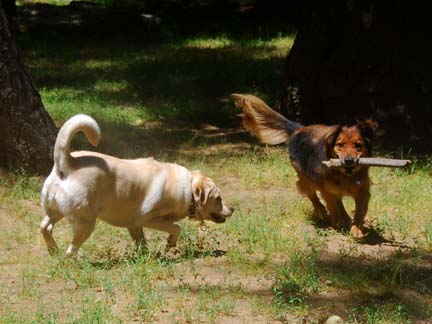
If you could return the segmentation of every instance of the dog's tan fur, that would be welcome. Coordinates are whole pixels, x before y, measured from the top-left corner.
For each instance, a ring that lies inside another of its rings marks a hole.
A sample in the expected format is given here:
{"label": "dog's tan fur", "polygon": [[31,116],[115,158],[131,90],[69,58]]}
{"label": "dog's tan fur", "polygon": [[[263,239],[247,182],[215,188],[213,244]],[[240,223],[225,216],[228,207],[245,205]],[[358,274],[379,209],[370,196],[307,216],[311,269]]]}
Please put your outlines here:
{"label": "dog's tan fur", "polygon": [[45,215],[40,227],[48,249],[52,253],[58,248],[52,234],[54,224],[64,217],[72,223],[74,232],[73,239],[67,250],[67,255],[73,255],[91,234],[98,218],[112,225],[127,228],[134,241],[139,245],[144,246],[145,240],[142,228],[146,227],[170,233],[167,246],[175,246],[180,232],[180,227],[174,223],[189,216],[197,220],[211,220],[220,224],[232,214],[234,209],[224,204],[219,190],[211,178],[206,177],[199,171],[189,171],[185,167],[171,163],[162,163],[150,158],[126,160],[99,153],[87,151],[70,152],[70,143],[74,135],[81,130],[92,145],[98,145],[100,133],[97,123],[90,117],[85,115],[76,115],[67,121],[60,130],[54,147],[54,165],[51,173],[45,181],[42,191],[41,200]]}

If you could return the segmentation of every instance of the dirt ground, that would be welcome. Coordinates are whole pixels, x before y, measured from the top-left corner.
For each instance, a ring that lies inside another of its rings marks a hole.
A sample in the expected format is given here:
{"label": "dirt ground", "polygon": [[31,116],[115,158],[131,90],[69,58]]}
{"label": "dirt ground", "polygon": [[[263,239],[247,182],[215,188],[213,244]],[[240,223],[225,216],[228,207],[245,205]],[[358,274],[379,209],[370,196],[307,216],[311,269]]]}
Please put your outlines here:
{"label": "dirt ground", "polygon": [[[307,301],[314,310],[310,315],[287,314],[278,318],[268,313],[259,312],[262,308],[252,306],[258,303],[262,305],[274,305],[273,288],[276,279],[273,274],[246,274],[233,267],[225,252],[230,248],[215,230],[210,234],[212,240],[221,242],[212,255],[199,255],[192,260],[173,263],[174,279],[162,278],[153,283],[155,288],[164,292],[164,306],[151,317],[154,323],[173,323],[173,318],[181,323],[185,316],[180,314],[178,310],[191,309],[203,298],[199,295],[204,286],[210,293],[213,288],[218,291],[220,296],[232,299],[235,291],[242,290],[241,296],[234,301],[234,308],[216,317],[216,323],[232,324],[239,323],[324,323],[329,314],[337,314],[343,316],[350,313],[355,303],[366,298],[355,296],[355,286],[351,290],[334,287],[331,278],[324,283],[329,287],[308,297]],[[15,309],[25,312],[37,311],[38,300],[30,298],[21,298],[29,283],[23,280],[23,272],[31,270],[30,260],[49,258],[37,228],[43,211],[36,202],[26,200],[21,202],[22,208],[35,217],[24,226],[20,226],[21,230],[29,230],[24,239],[13,241],[4,235],[2,240],[4,245],[0,254],[0,281],[4,291],[8,291],[8,296],[4,296]],[[370,235],[368,241],[360,243],[356,242],[346,235],[330,231],[326,237],[324,252],[320,254],[319,263],[324,266],[348,271],[369,272],[377,265],[391,263],[394,257],[408,258],[417,242],[413,239],[400,237],[388,239],[377,233]],[[235,195],[241,201],[247,200],[256,203],[275,195],[299,195],[294,188],[288,189],[273,188],[266,190],[245,190],[228,175],[218,180],[222,186],[230,185],[225,194],[229,196]],[[52,300],[59,298],[61,293],[67,291],[71,297],[80,295],[80,288],[73,280],[55,280],[39,288],[43,297]],[[391,292],[406,304],[421,307],[424,299],[416,289],[407,287],[402,289],[397,287]],[[129,294],[116,291],[116,301],[112,306],[112,314],[122,319],[132,300]],[[432,255],[423,255],[416,264],[416,274],[424,274],[419,280],[429,281],[432,270]],[[0,228],[6,230],[15,228],[16,220],[7,207],[0,207]],[[210,153],[215,150],[242,150],[246,144],[240,142],[232,145],[218,143],[205,149]],[[112,258],[120,258],[125,248],[125,242],[119,242]],[[382,298],[382,293],[370,286],[368,299]],[[277,266],[287,261],[285,255],[273,256],[272,263]],[[317,226],[305,224],[303,231],[316,234]],[[184,286],[188,288],[188,298],[179,300],[179,293]],[[66,226],[61,224],[55,235],[62,235],[66,233]],[[96,288],[94,292],[102,300],[106,293],[101,289]],[[252,256],[258,263],[263,256],[258,253]],[[423,319],[413,322],[418,324],[432,323]],[[138,316],[135,320],[130,319],[125,322],[136,323],[141,322]],[[217,130],[207,130],[215,136],[219,136]],[[167,256],[175,260],[179,256]],[[233,136],[239,136],[235,131]],[[408,266],[405,271],[411,271]],[[197,322],[202,322],[198,317]]]}
{"label": "dirt ground", "polygon": [[[222,293],[230,294],[240,288],[244,293],[242,298],[236,300],[234,309],[227,315],[217,317],[217,323],[233,324],[238,323],[308,323],[308,317],[289,317],[278,320],[259,313],[250,306],[258,295],[262,303],[274,304],[272,288],[275,280],[271,275],[245,275],[231,267],[229,260],[225,255],[225,247],[221,246],[220,253],[213,256],[198,257],[194,260],[174,264],[175,279],[168,282],[165,278],[160,280],[154,285],[159,289],[163,290],[165,294],[164,307],[154,315],[153,320],[158,323],[172,323],[179,309],[178,292],[180,287],[187,286],[190,293],[188,300],[180,307],[189,308],[197,303],[200,287],[206,286],[210,291],[213,287]],[[409,251],[415,242],[406,241],[402,244],[397,244],[385,242],[378,244],[358,244],[341,235],[337,234],[329,237],[326,243],[326,252],[320,257],[323,264],[337,263],[339,267],[345,267],[356,261],[359,271],[378,261],[385,261],[398,254]],[[0,261],[2,265],[0,277],[3,287],[12,293],[9,297],[16,309],[21,309],[26,312],[37,309],[37,301],[18,298],[25,288],[21,273],[31,264],[19,263],[20,259],[29,260],[29,255],[44,258],[48,257],[44,244],[34,244],[26,242],[15,242],[10,246],[2,249]],[[352,294],[348,291],[330,289],[329,291],[316,294],[308,300],[315,308],[313,319],[320,318],[326,320],[319,315],[319,309],[326,309],[322,313],[347,314],[352,306]],[[55,300],[61,291],[68,291],[73,295],[79,296],[79,287],[72,281],[56,282],[42,286],[43,295]],[[116,302],[112,308],[113,315],[121,317],[131,300],[128,296],[117,293]],[[414,289],[401,289],[395,293],[410,304],[422,298]],[[14,219],[0,207],[0,228],[6,229],[14,227]],[[423,267],[425,272],[431,273],[432,255],[429,260],[423,260],[419,266]],[[34,214],[41,215],[40,206],[29,202],[27,207],[31,207]],[[342,251],[346,251],[350,256],[341,262],[340,256]],[[275,263],[284,263],[284,255],[278,259],[274,259]],[[104,292],[100,290],[95,292],[103,297]],[[415,323],[432,323],[424,320]],[[375,293],[371,287],[371,297]],[[33,235],[38,235],[36,228]],[[133,322],[141,322],[138,318]],[[255,258],[260,259],[259,254]],[[314,230],[311,225],[310,231]],[[328,282],[329,287],[333,284]]]}

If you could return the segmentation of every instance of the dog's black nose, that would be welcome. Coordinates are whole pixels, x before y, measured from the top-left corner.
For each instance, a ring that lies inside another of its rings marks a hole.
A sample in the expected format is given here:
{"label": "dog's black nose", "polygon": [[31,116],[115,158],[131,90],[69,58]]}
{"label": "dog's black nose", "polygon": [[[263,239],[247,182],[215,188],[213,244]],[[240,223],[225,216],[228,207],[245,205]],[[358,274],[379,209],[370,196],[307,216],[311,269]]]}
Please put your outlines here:
{"label": "dog's black nose", "polygon": [[350,167],[350,166],[354,166],[356,159],[353,157],[348,157],[344,159],[344,165]]}

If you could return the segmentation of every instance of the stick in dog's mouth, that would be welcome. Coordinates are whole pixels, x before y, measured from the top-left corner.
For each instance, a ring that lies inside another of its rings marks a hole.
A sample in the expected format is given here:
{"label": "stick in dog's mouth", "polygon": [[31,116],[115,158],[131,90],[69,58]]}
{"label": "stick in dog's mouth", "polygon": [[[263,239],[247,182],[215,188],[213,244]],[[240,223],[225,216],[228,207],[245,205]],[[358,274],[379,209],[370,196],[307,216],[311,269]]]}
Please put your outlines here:
{"label": "stick in dog's mouth", "polygon": [[[356,165],[372,166],[387,167],[404,167],[410,164],[412,162],[409,160],[399,159],[377,158],[358,158]],[[346,167],[346,163],[340,159],[331,159],[327,161],[321,161],[321,163],[328,167]]]}

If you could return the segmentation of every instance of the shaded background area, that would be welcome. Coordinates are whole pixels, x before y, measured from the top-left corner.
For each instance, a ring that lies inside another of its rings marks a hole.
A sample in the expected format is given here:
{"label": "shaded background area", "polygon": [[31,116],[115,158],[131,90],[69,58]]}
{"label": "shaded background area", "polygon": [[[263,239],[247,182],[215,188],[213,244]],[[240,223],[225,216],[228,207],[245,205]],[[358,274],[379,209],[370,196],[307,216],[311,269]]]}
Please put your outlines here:
{"label": "shaded background area", "polygon": [[[162,1],[149,13],[148,8],[108,8],[85,2],[73,2],[65,7],[36,3],[18,7],[16,38],[26,65],[40,90],[45,106],[58,125],[75,113],[84,112],[93,116],[102,124],[104,152],[131,157],[151,154],[159,157],[172,151],[179,152],[186,145],[198,145],[208,142],[233,143],[228,150],[251,139],[240,130],[239,112],[228,97],[231,92],[253,92],[270,101],[279,97],[282,81],[281,68],[295,36],[295,25],[286,23],[283,19],[271,18],[261,6],[233,1],[223,5],[216,1],[206,2]],[[143,14],[159,18],[160,22],[156,23],[141,19]]]}
{"label": "shaded background area", "polygon": [[285,69],[285,83],[280,108],[285,114],[307,123],[340,123],[351,122],[358,118],[373,117],[379,121],[384,130],[383,144],[392,147],[399,145],[406,145],[427,151],[431,150],[432,94],[432,80],[431,47],[428,40],[430,31],[428,12],[425,2],[408,5],[402,1],[338,1],[330,3],[319,1],[309,1],[294,45],[287,59]]}
{"label": "shaded background area", "polygon": [[[359,119],[372,117],[378,120],[384,131],[381,143],[385,149],[394,150],[402,146],[415,153],[430,152],[432,145],[430,138],[431,110],[431,52],[427,43],[427,10],[420,5],[406,7],[401,1],[335,1],[331,3],[310,0],[305,2],[249,0],[199,1],[167,0],[163,1],[134,1],[73,2],[66,6],[52,6],[45,4],[25,4],[18,7],[17,29],[22,31],[16,35],[37,84],[45,93],[57,89],[53,104],[66,96],[80,96],[91,91],[91,98],[102,103],[121,106],[136,105],[143,108],[139,114],[140,119],[170,121],[184,120],[193,125],[207,123],[223,127],[238,127],[239,121],[228,97],[230,92],[250,92],[260,96],[286,116],[305,124],[322,123],[352,123]],[[286,52],[274,56],[275,47]]]}

